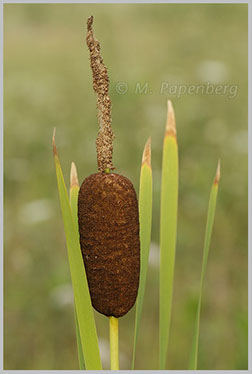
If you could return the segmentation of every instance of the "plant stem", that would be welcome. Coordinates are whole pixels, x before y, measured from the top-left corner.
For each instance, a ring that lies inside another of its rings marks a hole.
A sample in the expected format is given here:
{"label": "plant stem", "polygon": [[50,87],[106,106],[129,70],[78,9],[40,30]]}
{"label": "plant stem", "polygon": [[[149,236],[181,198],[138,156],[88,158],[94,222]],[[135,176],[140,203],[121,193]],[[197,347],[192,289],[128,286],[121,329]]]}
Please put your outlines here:
{"label": "plant stem", "polygon": [[109,316],[109,320],[110,340],[110,354],[111,366],[111,370],[119,370],[119,343],[118,324],[118,318],[111,316],[110,318]]}

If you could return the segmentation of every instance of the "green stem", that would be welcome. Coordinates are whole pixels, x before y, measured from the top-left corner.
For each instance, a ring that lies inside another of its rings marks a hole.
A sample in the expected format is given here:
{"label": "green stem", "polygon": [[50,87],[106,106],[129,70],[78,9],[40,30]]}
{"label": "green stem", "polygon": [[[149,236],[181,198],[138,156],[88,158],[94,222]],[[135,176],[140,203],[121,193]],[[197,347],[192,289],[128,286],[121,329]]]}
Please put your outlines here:
{"label": "green stem", "polygon": [[112,317],[113,316],[109,317],[109,321],[110,339],[110,354],[111,366],[111,370],[119,370],[119,343],[118,324],[118,318]]}

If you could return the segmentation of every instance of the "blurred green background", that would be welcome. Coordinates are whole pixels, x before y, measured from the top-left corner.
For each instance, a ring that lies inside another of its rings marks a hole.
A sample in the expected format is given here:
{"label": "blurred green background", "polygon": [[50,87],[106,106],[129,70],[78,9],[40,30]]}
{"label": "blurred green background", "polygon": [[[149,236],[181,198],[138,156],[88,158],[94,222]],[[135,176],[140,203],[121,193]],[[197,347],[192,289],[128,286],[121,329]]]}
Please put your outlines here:
{"label": "blurred green background", "polygon": [[[80,181],[97,170],[95,143],[97,132],[96,104],[88,53],[85,43],[85,22],[90,13],[95,16],[94,28],[96,37],[101,43],[103,57],[108,68],[111,84],[113,127],[115,134],[114,164],[117,172],[129,176],[138,192],[142,151],[148,137],[152,136],[152,162],[154,181],[152,239],[145,302],[136,355],[136,369],[158,369],[158,355],[159,211],[162,147],[168,97],[173,101],[176,117],[180,165],[179,210],[174,299],[167,368],[187,370],[198,294],[206,216],[210,187],[214,177],[218,158],[221,158],[221,180],[214,228],[203,298],[199,350],[199,369],[247,369],[247,237],[248,231],[247,212],[247,111],[248,107],[247,84],[247,5],[188,5],[182,4],[146,5],[92,5],[80,4],[56,5],[6,4],[4,8],[4,241],[5,248],[4,265],[4,369],[78,369],[71,285],[63,225],[59,202],[51,144],[53,128],[57,128],[56,141],[64,175],[68,186],[71,160],[76,162]],[[163,82],[171,84],[210,84],[234,85],[238,87],[235,98],[228,94],[186,94],[179,96],[160,89]],[[120,363],[122,369],[129,369],[131,364],[135,308],[120,320]],[[108,319],[95,312],[104,369],[109,369]],[[148,81],[148,93],[135,92],[137,83],[142,86]],[[128,92],[118,93],[118,82],[127,83]]]}

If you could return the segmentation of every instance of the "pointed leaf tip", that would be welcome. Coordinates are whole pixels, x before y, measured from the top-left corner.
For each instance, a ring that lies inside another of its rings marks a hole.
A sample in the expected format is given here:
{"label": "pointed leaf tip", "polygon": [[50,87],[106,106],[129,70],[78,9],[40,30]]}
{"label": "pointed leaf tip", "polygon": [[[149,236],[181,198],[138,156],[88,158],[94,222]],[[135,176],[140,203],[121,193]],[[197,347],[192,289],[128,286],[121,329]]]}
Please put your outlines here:
{"label": "pointed leaf tip", "polygon": [[216,174],[214,182],[214,184],[218,184],[219,183],[220,175],[220,160],[219,158],[218,162]]}
{"label": "pointed leaf tip", "polygon": [[54,147],[55,145],[55,140],[56,128],[54,128],[53,131],[52,144]]}
{"label": "pointed leaf tip", "polygon": [[176,130],[175,115],[173,106],[171,101],[169,99],[167,105],[168,105],[167,116],[166,129],[165,131],[168,136],[168,134],[171,135],[176,136]]}
{"label": "pointed leaf tip", "polygon": [[142,161],[142,165],[145,164],[150,167],[151,167],[151,137],[149,137],[147,141],[143,152]]}
{"label": "pointed leaf tip", "polygon": [[57,155],[57,151],[55,143],[56,127],[55,129],[54,127],[52,141],[53,151],[54,155]]}
{"label": "pointed leaf tip", "polygon": [[75,186],[79,187],[79,184],[78,179],[76,166],[74,162],[71,163],[70,181],[70,188],[73,188],[71,187]]}

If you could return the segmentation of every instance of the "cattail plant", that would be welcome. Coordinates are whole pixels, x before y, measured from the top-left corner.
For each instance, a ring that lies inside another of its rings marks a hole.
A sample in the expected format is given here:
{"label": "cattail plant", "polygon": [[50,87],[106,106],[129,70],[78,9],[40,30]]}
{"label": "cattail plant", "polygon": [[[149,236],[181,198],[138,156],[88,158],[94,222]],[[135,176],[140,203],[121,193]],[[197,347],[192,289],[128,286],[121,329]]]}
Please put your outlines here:
{"label": "cattail plant", "polygon": [[[96,94],[99,127],[96,142],[98,172],[86,177],[79,188],[76,165],[72,162],[70,176],[70,193],[68,197],[55,143],[55,130],[53,136],[53,148],[57,179],[65,232],[74,296],[74,308],[77,344],[80,369],[98,370],[102,368],[93,308],[109,318],[111,370],[119,370],[119,346],[118,319],[130,311],[136,302],[135,327],[132,361],[132,369],[134,369],[138,336],[143,306],[148,264],[151,234],[152,204],[151,138],[149,138],[144,148],[140,174],[139,207],[134,187],[129,179],[115,172],[112,160],[114,135],[111,125],[111,101],[109,95],[109,79],[107,70],[101,55],[99,42],[95,39],[92,28],[93,20],[92,16],[87,19],[87,35],[86,40],[90,55],[90,60],[93,77],[93,88]],[[168,100],[168,112],[163,145],[160,228],[160,295],[159,346],[160,368],[165,370],[171,319],[173,284],[175,261],[178,196],[178,149],[174,110],[172,103]],[[200,313],[204,277],[212,232],[220,171],[219,163],[217,172],[211,192],[209,205],[198,306],[189,369],[197,369],[197,363]]]}
{"label": "cattail plant", "polygon": [[99,129],[98,136],[96,141],[98,172],[87,177],[83,182],[80,189],[78,200],[78,214],[80,241],[90,292],[93,307],[99,312],[110,317],[122,317],[131,309],[136,300],[139,282],[140,260],[139,219],[136,193],[130,180],[124,176],[110,172],[113,168],[112,160],[114,135],[111,126],[111,101],[108,93],[109,87],[109,80],[107,70],[100,53],[100,44],[94,37],[92,27],[93,17],[91,16],[87,23],[87,43],[90,53],[90,58],[93,75],[93,87],[97,97],[97,102]]}
{"label": "cattail plant", "polygon": [[114,319],[124,316],[133,306],[136,300],[139,282],[140,262],[139,217],[136,193],[130,180],[119,174],[111,172],[114,168],[112,161],[114,135],[111,126],[111,101],[109,95],[109,79],[106,67],[100,52],[100,43],[94,38],[92,26],[93,19],[92,15],[87,22],[87,43],[90,53],[90,59],[93,76],[93,87],[97,97],[97,104],[99,128],[98,136],[96,141],[98,172],[87,177],[83,182],[79,191],[78,204],[78,217],[80,241],[87,277],[92,304],[97,311],[110,318],[111,353],[111,369],[119,369],[118,358],[118,322]]}

